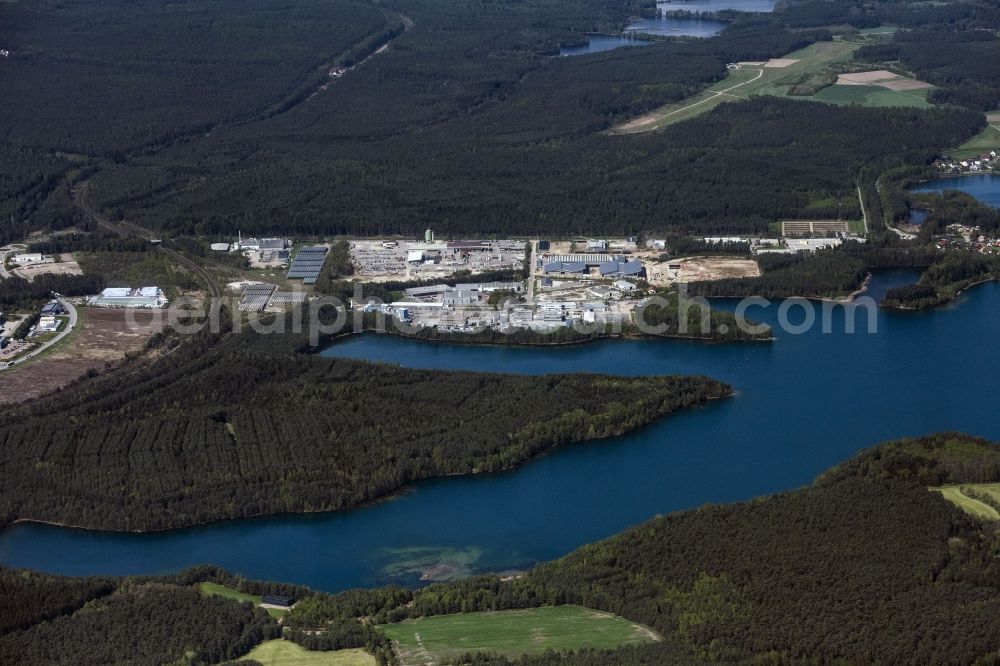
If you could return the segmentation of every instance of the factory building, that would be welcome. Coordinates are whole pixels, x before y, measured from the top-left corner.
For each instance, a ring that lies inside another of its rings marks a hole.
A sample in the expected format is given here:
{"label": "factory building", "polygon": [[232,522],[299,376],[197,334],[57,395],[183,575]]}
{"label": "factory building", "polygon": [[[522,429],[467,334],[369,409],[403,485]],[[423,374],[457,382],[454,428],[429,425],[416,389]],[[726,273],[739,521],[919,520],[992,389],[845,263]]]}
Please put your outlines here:
{"label": "factory building", "polygon": [[405,290],[405,294],[411,298],[433,298],[442,296],[454,288],[446,284],[437,284],[433,285],[409,288]]}
{"label": "factory building", "polygon": [[561,261],[546,262],[543,267],[543,271],[547,274],[559,274],[563,275],[574,274],[583,274],[587,273],[587,264],[583,262]]}
{"label": "factory building", "polygon": [[158,287],[152,286],[135,289],[131,288],[107,288],[99,295],[91,299],[89,304],[95,307],[118,308],[157,308],[165,306],[168,302],[163,293]]}
{"label": "factory building", "polygon": [[21,253],[13,257],[13,261],[18,264],[23,264],[42,263],[48,261],[53,261],[52,257],[45,256],[39,253]]}
{"label": "factory building", "polygon": [[640,261],[636,260],[627,260],[623,257],[619,257],[611,261],[603,262],[599,265],[599,272],[602,277],[637,277],[642,275],[643,271],[643,267]]}

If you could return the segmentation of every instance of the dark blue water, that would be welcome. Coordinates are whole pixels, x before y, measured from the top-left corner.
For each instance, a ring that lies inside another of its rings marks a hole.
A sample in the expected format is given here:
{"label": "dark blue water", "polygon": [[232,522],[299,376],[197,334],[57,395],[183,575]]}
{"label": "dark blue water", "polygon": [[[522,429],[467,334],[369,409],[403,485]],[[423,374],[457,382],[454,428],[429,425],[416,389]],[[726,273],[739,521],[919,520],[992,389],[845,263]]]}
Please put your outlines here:
{"label": "dark blue water", "polygon": [[649,40],[645,40],[633,38],[626,35],[620,36],[591,34],[593,35],[588,35],[588,43],[583,45],[564,47],[560,49],[560,56],[574,56],[607,51],[626,46],[644,46],[653,43]]}
{"label": "dark blue water", "polygon": [[679,36],[710,37],[718,34],[727,27],[728,22],[714,19],[686,18],[667,16],[658,16],[658,17],[639,19],[628,24],[626,30],[630,32],[669,36]]}
{"label": "dark blue water", "polygon": [[[0,563],[70,574],[122,574],[167,572],[198,563],[214,563],[250,577],[298,582],[329,591],[394,581],[416,583],[422,569],[443,562],[458,574],[521,567],[558,556],[656,515],[712,502],[729,502],[806,485],[819,473],[865,447],[892,438],[956,429],[1000,440],[1000,423],[989,397],[1000,392],[1000,354],[995,352],[1000,320],[1000,285],[988,284],[973,289],[951,307],[922,313],[877,313],[877,334],[844,334],[844,309],[831,319],[832,334],[818,328],[801,335],[781,334],[773,344],[704,344],[675,341],[613,341],[563,349],[527,349],[434,345],[385,336],[354,337],[326,351],[328,355],[377,360],[426,368],[468,369],[539,374],[583,371],[633,375],[660,373],[702,373],[731,383],[739,392],[738,397],[670,417],[638,432],[617,439],[567,446],[514,471],[488,476],[454,477],[417,484],[399,497],[364,508],[336,513],[238,521],[160,534],[96,533],[38,525],[19,524],[0,533]],[[888,287],[914,281],[915,272],[897,272],[878,277],[871,289],[877,299]],[[774,323],[778,305],[749,311],[751,317]]]}
{"label": "dark blue water", "polygon": [[[711,37],[721,32],[729,24],[725,21],[706,19],[684,18],[668,16],[660,16],[634,21],[627,26],[626,30],[651,34],[682,36]],[[676,0],[657,3],[657,8],[664,13],[676,11],[705,12],[716,12],[726,10],[736,10],[746,12],[772,12],[775,6],[775,0]]]}
{"label": "dark blue water", "polygon": [[1000,208],[1000,175],[985,174],[938,178],[910,187],[910,192],[943,192],[947,190],[959,190],[965,192],[990,205]]}
{"label": "dark blue water", "polygon": [[921,225],[926,221],[930,214],[930,211],[915,208],[910,210],[908,221],[910,224]]}
{"label": "dark blue water", "polygon": [[744,12],[766,13],[773,12],[777,0],[671,0],[664,2],[657,2],[657,8],[664,12],[683,10],[695,12],[715,12],[727,10],[734,10]]}

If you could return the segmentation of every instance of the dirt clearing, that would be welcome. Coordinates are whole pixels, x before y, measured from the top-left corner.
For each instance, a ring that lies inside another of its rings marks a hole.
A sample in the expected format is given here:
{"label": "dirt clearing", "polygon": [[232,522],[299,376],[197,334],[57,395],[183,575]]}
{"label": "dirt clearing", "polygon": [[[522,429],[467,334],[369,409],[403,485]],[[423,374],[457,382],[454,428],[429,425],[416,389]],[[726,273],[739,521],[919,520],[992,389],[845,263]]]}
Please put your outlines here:
{"label": "dirt clearing", "polygon": [[46,274],[69,275],[82,275],[82,270],[71,254],[62,254],[58,262],[31,264],[16,269],[12,272],[16,275],[26,279],[30,282],[34,280],[37,276]]}
{"label": "dirt clearing", "polygon": [[838,85],[873,85],[896,91],[918,90],[934,87],[930,84],[883,70],[861,72],[839,75],[837,81]]}
{"label": "dirt clearing", "polygon": [[647,270],[649,284],[656,286],[664,286],[681,282],[711,281],[732,278],[757,277],[761,274],[757,262],[751,259],[730,257],[689,257],[648,265]]}
{"label": "dirt clearing", "polygon": [[799,62],[799,59],[781,58],[774,58],[766,62],[763,66],[766,68],[784,68]]}
{"label": "dirt clearing", "polygon": [[133,314],[138,325],[134,330],[130,328],[127,317],[130,311],[93,309],[80,309],[81,320],[77,330],[47,353],[35,360],[0,373],[0,405],[24,402],[64,386],[83,375],[90,369],[102,370],[106,363],[120,360],[128,352],[141,349],[153,332],[148,311]]}

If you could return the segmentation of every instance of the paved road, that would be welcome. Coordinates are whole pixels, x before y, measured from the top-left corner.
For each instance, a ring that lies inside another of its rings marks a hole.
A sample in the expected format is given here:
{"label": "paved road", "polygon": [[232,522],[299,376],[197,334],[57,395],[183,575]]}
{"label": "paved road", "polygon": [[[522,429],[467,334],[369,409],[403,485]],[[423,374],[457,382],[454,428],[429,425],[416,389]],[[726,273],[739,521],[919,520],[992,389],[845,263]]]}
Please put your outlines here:
{"label": "paved road", "polygon": [[869,232],[869,228],[867,214],[862,194],[860,187],[860,183],[857,186],[857,192],[862,213],[863,214],[864,232],[866,236]]}
{"label": "paved road", "polygon": [[[656,124],[670,117],[725,95],[737,97],[740,96],[730,94],[731,91],[759,80],[765,72],[762,67],[754,78],[718,91],[710,91],[711,95],[701,100],[664,114],[659,114],[655,111],[647,115],[648,120],[642,122],[642,117],[614,128],[624,133],[638,133],[663,129]],[[638,123],[631,126],[630,123]]]}
{"label": "paved road", "polygon": [[14,276],[5,268],[6,259],[10,255],[16,253],[22,252],[28,247],[22,244],[15,243],[7,246],[2,250],[0,250],[0,278],[6,279]]}
{"label": "paved road", "polygon": [[536,277],[537,267],[537,258],[538,240],[532,240],[530,244],[531,246],[529,258],[529,269],[527,293],[527,303],[531,304],[534,303],[534,297]]}
{"label": "paved road", "polygon": [[57,300],[67,309],[69,318],[68,322],[62,330],[53,338],[19,359],[11,366],[0,366],[0,371],[13,367],[17,367],[30,360],[38,356],[60,341],[67,335],[74,330],[78,322],[78,313],[74,305],[70,302],[58,296]]}

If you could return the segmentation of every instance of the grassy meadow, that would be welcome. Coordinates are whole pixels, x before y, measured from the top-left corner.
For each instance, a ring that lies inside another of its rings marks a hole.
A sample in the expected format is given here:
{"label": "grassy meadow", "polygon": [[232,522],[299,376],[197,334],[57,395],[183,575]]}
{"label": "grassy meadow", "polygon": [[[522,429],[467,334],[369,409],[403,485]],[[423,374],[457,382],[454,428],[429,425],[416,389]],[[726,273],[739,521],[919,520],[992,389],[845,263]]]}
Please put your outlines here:
{"label": "grassy meadow", "polygon": [[376,662],[375,657],[360,649],[353,649],[328,652],[309,651],[294,643],[281,639],[264,641],[242,659],[257,661],[265,666],[375,666]]}
{"label": "grassy meadow", "polygon": [[409,665],[430,663],[472,652],[494,652],[510,656],[543,652],[547,650],[564,651],[586,648],[611,648],[621,645],[661,640],[651,630],[621,618],[577,606],[559,606],[489,613],[472,613],[427,617],[379,627],[398,644],[403,663]]}

